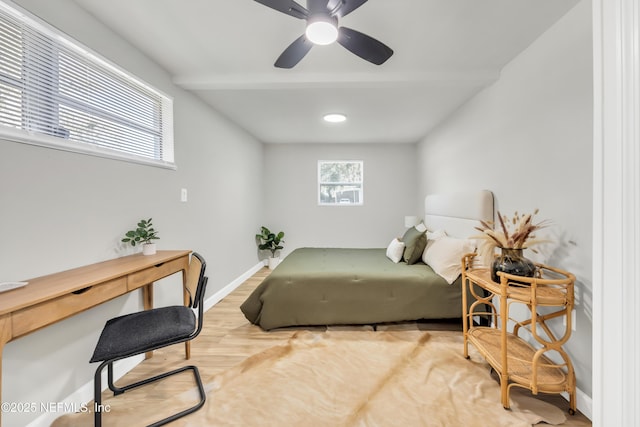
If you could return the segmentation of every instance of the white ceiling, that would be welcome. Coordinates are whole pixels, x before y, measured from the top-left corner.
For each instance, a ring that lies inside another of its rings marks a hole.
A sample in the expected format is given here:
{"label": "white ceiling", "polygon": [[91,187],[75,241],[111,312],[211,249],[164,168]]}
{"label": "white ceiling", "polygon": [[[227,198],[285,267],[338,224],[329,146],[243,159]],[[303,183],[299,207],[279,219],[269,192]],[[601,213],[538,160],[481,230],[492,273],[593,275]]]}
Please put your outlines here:
{"label": "white ceiling", "polygon": [[[266,143],[345,142],[417,142],[433,127],[480,90],[498,80],[501,69],[580,0],[371,0],[341,20],[340,24],[362,32],[383,42],[394,50],[394,55],[381,66],[370,64],[338,45],[314,46],[306,57],[293,69],[276,69],[273,64],[282,51],[304,32],[304,21],[285,15],[251,0],[73,0],[79,5],[161,65],[172,75],[176,84],[196,94],[218,111]],[[343,112],[350,118],[345,124],[325,124],[320,116],[329,112]]]}

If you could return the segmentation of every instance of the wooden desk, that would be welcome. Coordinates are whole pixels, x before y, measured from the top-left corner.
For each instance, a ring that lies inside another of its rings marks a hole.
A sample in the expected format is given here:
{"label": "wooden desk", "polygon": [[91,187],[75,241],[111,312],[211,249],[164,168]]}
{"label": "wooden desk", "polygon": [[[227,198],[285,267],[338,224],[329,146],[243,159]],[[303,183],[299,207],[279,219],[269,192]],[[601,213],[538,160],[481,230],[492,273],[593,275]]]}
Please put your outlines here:
{"label": "wooden desk", "polygon": [[[154,255],[147,256],[140,254],[123,257],[28,280],[27,286],[9,291],[0,294],[0,386],[2,379],[2,351],[6,343],[117,297],[138,289],[142,289],[144,308],[149,309],[153,307],[153,282],[178,272],[182,271],[183,289],[185,289],[190,251],[186,250],[177,251],[159,251]],[[184,302],[188,304],[188,296],[184,290]],[[186,343],[187,359],[190,355],[188,343]]]}

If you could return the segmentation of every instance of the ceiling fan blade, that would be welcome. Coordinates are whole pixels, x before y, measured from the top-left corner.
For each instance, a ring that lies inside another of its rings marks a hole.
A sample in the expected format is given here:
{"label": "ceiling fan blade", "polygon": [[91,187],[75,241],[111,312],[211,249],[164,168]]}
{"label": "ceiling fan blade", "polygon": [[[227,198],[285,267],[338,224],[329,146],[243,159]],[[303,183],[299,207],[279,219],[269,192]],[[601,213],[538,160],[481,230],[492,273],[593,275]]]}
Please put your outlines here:
{"label": "ceiling fan blade", "polygon": [[307,0],[307,8],[309,12],[309,15],[312,15],[316,13],[325,13],[327,12],[329,8],[328,6],[329,0]]}
{"label": "ceiling fan blade", "polygon": [[327,9],[335,14],[336,16],[341,17],[345,16],[352,12],[368,1],[366,0],[329,0],[327,7]]}
{"label": "ceiling fan blade", "polygon": [[369,36],[352,29],[345,27],[340,27],[337,42],[356,55],[374,64],[379,65],[383,63],[393,55],[393,50],[381,42]]}
{"label": "ceiling fan blade", "polygon": [[274,66],[280,68],[292,68],[307,54],[313,45],[313,43],[308,40],[304,34],[303,34],[286,48],[276,61]]}
{"label": "ceiling fan blade", "polygon": [[278,11],[300,19],[306,19],[309,13],[308,10],[293,0],[254,0],[257,2]]}

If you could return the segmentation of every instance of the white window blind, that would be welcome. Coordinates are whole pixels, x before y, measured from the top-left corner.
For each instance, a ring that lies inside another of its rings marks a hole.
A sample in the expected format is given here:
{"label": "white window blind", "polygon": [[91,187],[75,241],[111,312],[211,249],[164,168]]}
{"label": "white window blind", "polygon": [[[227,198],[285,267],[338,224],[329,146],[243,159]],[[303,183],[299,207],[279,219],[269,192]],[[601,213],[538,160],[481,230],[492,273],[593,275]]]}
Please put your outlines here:
{"label": "white window blind", "polygon": [[174,167],[173,138],[173,103],[172,99],[110,63],[47,24],[23,11],[0,1],[0,137],[27,143],[172,168]]}

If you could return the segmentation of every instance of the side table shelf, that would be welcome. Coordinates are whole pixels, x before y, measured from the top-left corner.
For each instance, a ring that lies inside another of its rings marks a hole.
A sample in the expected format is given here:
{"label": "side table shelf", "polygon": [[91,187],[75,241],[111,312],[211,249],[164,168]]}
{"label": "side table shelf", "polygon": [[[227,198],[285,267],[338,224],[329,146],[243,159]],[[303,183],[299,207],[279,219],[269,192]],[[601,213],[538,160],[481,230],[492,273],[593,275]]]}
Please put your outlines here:
{"label": "side table shelf", "polygon": [[[576,410],[576,385],[574,369],[568,354],[561,347],[571,336],[571,314],[574,302],[574,277],[571,273],[537,263],[537,277],[529,278],[499,273],[500,283],[493,282],[489,268],[478,268],[474,262],[475,254],[469,254],[462,258],[462,276],[464,356],[469,359],[468,344],[472,344],[498,374],[501,387],[501,398],[504,409],[510,408],[509,394],[511,387],[517,386],[531,390],[532,394],[545,393],[569,393],[569,413],[574,414]],[[528,319],[517,321],[508,316],[513,303],[527,306],[531,315]],[[564,334],[557,338],[546,323],[548,319],[564,317]],[[477,326],[473,317],[488,320],[489,326]],[[475,300],[468,306],[467,291]],[[539,314],[540,307],[551,307],[544,309],[546,314]],[[499,308],[494,304],[495,300],[499,301]],[[563,359],[559,363],[553,360]]]}

